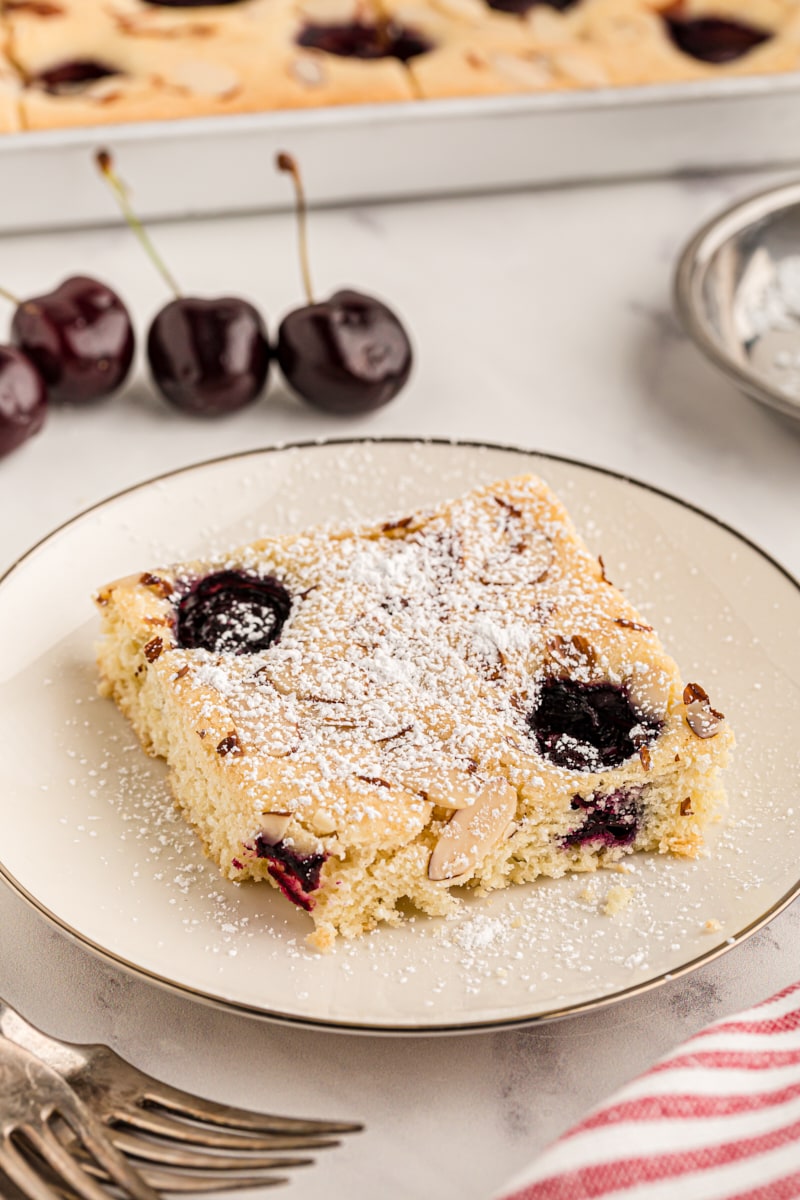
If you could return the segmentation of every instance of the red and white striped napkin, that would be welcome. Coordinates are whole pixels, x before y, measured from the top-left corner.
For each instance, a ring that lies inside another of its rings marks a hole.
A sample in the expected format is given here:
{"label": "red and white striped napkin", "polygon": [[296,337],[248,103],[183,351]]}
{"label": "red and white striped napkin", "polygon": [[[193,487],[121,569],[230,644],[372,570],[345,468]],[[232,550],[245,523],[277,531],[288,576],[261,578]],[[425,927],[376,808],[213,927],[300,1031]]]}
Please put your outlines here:
{"label": "red and white striped napkin", "polygon": [[800,981],[756,1007],[710,1025],[612,1097],[554,1143],[495,1200],[722,1200],[796,1200],[800,1195]]}

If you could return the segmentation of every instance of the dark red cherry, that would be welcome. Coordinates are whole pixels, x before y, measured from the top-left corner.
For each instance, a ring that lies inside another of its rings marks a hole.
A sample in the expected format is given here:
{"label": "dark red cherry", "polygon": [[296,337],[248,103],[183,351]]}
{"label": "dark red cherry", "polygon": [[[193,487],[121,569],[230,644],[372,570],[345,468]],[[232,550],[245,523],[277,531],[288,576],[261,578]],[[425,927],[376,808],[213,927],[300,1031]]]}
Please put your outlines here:
{"label": "dark red cherry", "polygon": [[698,60],[714,64],[721,64],[736,60],[772,36],[769,32],[731,19],[719,17],[682,18],[677,15],[665,15],[664,19],[671,39],[680,50]]}
{"label": "dark red cherry", "polygon": [[559,11],[566,11],[574,6],[580,0],[486,0],[492,9],[520,16],[524,16],[532,9],[540,4]]}
{"label": "dark red cherry", "polygon": [[41,429],[46,417],[48,404],[44,381],[33,363],[16,347],[0,345],[0,455],[8,454]]}
{"label": "dark red cherry", "polygon": [[308,23],[301,31],[296,40],[300,46],[316,49],[336,56],[370,59],[393,57],[404,62],[433,49],[432,43],[415,30],[397,25],[392,22],[376,23],[355,21],[335,24]]}
{"label": "dark red cherry", "polygon": [[282,630],[291,613],[292,596],[280,581],[270,576],[261,578],[233,570],[223,570],[204,577],[195,583],[180,600],[176,614],[176,635],[179,646],[189,649],[203,649],[213,653],[247,654],[265,650],[279,639]]}
{"label": "dark red cherry", "polygon": [[228,4],[241,2],[241,0],[145,0],[145,2],[153,6],[174,7],[204,7],[224,5]]}
{"label": "dark red cherry", "polygon": [[225,5],[233,3],[240,3],[242,0],[144,0],[144,2],[152,6],[173,7],[205,7]]}
{"label": "dark red cherry", "polygon": [[328,301],[308,305],[290,312],[279,326],[276,356],[287,382],[306,401],[324,410],[346,414],[367,412],[386,404],[402,389],[410,374],[413,356],[409,339],[398,317],[379,300],[352,290],[337,291]]}
{"label": "dark red cherry", "polygon": [[268,860],[268,872],[276,882],[285,897],[307,911],[311,911],[315,904],[312,894],[319,886],[321,870],[328,857],[327,853],[302,855],[282,841],[271,843],[261,834],[255,840],[256,856]]}
{"label": "dark red cherry", "polygon": [[285,151],[276,156],[276,168],[291,175],[295,189],[300,259],[307,304],[290,312],[280,324],[275,354],[287,382],[303,399],[323,410],[346,414],[363,413],[384,405],[398,393],[408,379],[413,359],[411,344],[403,326],[392,310],[376,298],[351,290],[340,290],[323,302],[316,301],[311,281],[306,230],[307,207],[301,174],[295,159]]}
{"label": "dark red cherry", "polygon": [[117,294],[106,285],[90,277],[75,276],[66,280],[53,291],[19,303],[14,314],[11,329],[12,341],[32,359],[44,379],[50,400],[57,403],[86,404],[108,397],[121,386],[128,374],[133,360],[135,341],[132,325],[127,309]]}
{"label": "dark red cherry", "polygon": [[539,753],[558,766],[573,770],[598,770],[617,766],[632,756],[643,745],[650,743],[661,727],[661,723],[637,710],[623,687],[610,682],[585,682],[568,678],[548,678],[542,683],[535,707],[527,719]]}
{"label": "dark red cherry", "polygon": [[67,95],[79,91],[100,79],[120,74],[118,69],[101,62],[89,59],[75,59],[61,62],[37,73],[30,81],[52,95]]}
{"label": "dark red cherry", "polygon": [[566,847],[579,846],[589,843],[599,843],[610,847],[630,845],[635,841],[641,822],[641,788],[635,786],[615,790],[607,794],[596,793],[587,799],[575,795],[571,802],[571,809],[583,811],[585,815],[578,826],[565,837],[562,844]]}
{"label": "dark red cherry", "polygon": [[147,353],[154,383],[167,401],[184,412],[215,416],[233,412],[253,402],[263,390],[268,375],[270,348],[264,323],[258,311],[246,301],[236,298],[205,299],[178,297],[166,305],[155,317],[148,334]]}

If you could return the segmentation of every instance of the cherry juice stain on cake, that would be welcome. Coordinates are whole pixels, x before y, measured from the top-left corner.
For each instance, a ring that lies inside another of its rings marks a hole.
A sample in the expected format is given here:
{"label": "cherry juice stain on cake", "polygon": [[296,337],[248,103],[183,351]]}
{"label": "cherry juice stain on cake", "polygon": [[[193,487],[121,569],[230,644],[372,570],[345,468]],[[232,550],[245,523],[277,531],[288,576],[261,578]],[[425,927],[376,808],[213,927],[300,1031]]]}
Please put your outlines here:
{"label": "cherry juice stain on cake", "polygon": [[769,32],[729,18],[710,16],[691,18],[684,17],[674,10],[663,17],[670,38],[683,53],[701,61],[713,64],[723,64],[737,60],[772,36]]}
{"label": "cherry juice stain on cake", "polygon": [[633,844],[639,831],[641,818],[640,803],[641,787],[617,789],[607,794],[595,794],[588,798],[575,796],[571,803],[571,808],[584,811],[586,815],[581,824],[564,838],[562,843],[563,847],[582,846],[589,843],[598,843],[610,847],[629,846]]}
{"label": "cherry juice stain on cake", "polygon": [[326,854],[301,855],[296,852],[282,842],[270,843],[260,834],[255,841],[256,856],[269,860],[268,871],[286,898],[307,911],[314,907],[314,900],[310,893],[314,892],[319,886],[321,868],[327,858]]}
{"label": "cherry juice stain on cake", "polygon": [[297,44],[306,48],[315,49],[341,57],[354,57],[362,59],[376,59],[392,57],[404,62],[433,49],[432,44],[423,36],[413,29],[396,25],[392,22],[376,23],[354,21],[334,24],[308,23],[297,36]]}
{"label": "cherry juice stain on cake", "polygon": [[258,578],[239,571],[225,570],[203,577],[179,600],[176,622],[176,636],[179,646],[185,649],[204,649],[214,653],[256,653],[266,649],[277,641],[290,614],[292,602],[291,595],[279,581],[271,577]]}
{"label": "cherry juice stain on cake", "polygon": [[572,770],[593,770],[610,768],[620,765],[657,736],[662,723],[641,713],[633,706],[625,689],[610,682],[583,682],[571,679],[549,678],[542,683],[536,706],[527,720],[536,742],[539,753],[556,765]]}

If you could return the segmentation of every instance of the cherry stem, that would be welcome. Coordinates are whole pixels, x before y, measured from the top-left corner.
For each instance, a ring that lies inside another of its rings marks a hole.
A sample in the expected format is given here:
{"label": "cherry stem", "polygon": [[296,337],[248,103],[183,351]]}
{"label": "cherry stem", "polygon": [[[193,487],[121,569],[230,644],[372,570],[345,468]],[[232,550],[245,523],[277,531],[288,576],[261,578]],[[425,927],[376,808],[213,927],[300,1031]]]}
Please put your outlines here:
{"label": "cherry stem", "polygon": [[309,306],[315,303],[310,271],[308,249],[307,226],[307,205],[301,175],[295,159],[289,154],[285,152],[279,152],[276,158],[276,165],[279,170],[291,175],[295,190],[299,251],[303,283]]}
{"label": "cherry stem", "polygon": [[0,296],[8,301],[17,307],[21,307],[23,303],[19,297],[5,288],[0,286]]}
{"label": "cherry stem", "polygon": [[106,180],[115,196],[125,220],[142,245],[146,253],[176,298],[180,299],[182,294],[177,282],[153,244],[144,226],[131,207],[128,189],[116,173],[110,151],[100,149],[95,156],[95,162],[100,172]]}

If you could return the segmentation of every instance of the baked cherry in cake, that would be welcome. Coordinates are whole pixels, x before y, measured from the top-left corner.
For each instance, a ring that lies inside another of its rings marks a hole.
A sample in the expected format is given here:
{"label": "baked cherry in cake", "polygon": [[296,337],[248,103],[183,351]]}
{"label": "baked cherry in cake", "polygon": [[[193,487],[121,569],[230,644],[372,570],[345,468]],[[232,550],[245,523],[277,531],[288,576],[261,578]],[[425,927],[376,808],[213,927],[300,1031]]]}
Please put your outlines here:
{"label": "baked cherry in cake", "polygon": [[541,5],[560,11],[567,11],[581,0],[485,0],[492,9],[520,16],[524,16],[534,8]]}
{"label": "baked cherry in cake", "polygon": [[275,578],[257,578],[238,571],[228,570],[209,575],[194,584],[178,603],[176,622],[176,635],[179,646],[188,649],[202,649],[215,653],[256,653],[266,649],[278,639],[291,611],[292,601],[288,590]]}
{"label": "baked cherry in cake", "polygon": [[577,811],[583,811],[585,816],[581,823],[565,837],[563,843],[565,847],[583,846],[592,843],[598,843],[610,847],[629,846],[634,842],[640,828],[640,802],[641,788],[625,788],[615,790],[607,794],[596,794],[586,799],[575,795],[570,806]]}
{"label": "baked cherry in cake", "polygon": [[52,95],[69,95],[79,91],[101,79],[122,74],[118,69],[107,64],[93,59],[75,59],[61,62],[37,73],[30,81]]}
{"label": "baked cherry in cake", "polygon": [[244,0],[145,0],[143,2],[155,7],[201,7],[220,6],[240,3]]}
{"label": "baked cherry in cake", "polygon": [[664,19],[671,39],[680,50],[696,59],[713,64],[722,64],[736,60],[770,38],[771,33],[732,18],[711,16],[690,18],[676,13],[666,13]]}
{"label": "baked cherry in cake", "polygon": [[573,770],[595,770],[618,766],[633,755],[658,733],[658,726],[652,718],[636,710],[624,688],[608,682],[585,682],[568,678],[546,678],[540,688],[536,705],[527,720],[540,752],[556,765]]}
{"label": "baked cherry in cake", "polygon": [[275,881],[283,894],[290,900],[307,911],[311,911],[314,905],[313,893],[319,886],[321,870],[328,856],[324,854],[300,854],[290,848],[282,841],[273,844],[260,835],[255,840],[256,857],[269,860],[268,873]]}
{"label": "baked cherry in cake", "polygon": [[393,22],[373,23],[356,21],[340,24],[308,23],[295,39],[300,46],[316,49],[333,55],[366,59],[395,58],[405,62],[432,49],[432,43],[414,29],[397,25]]}

